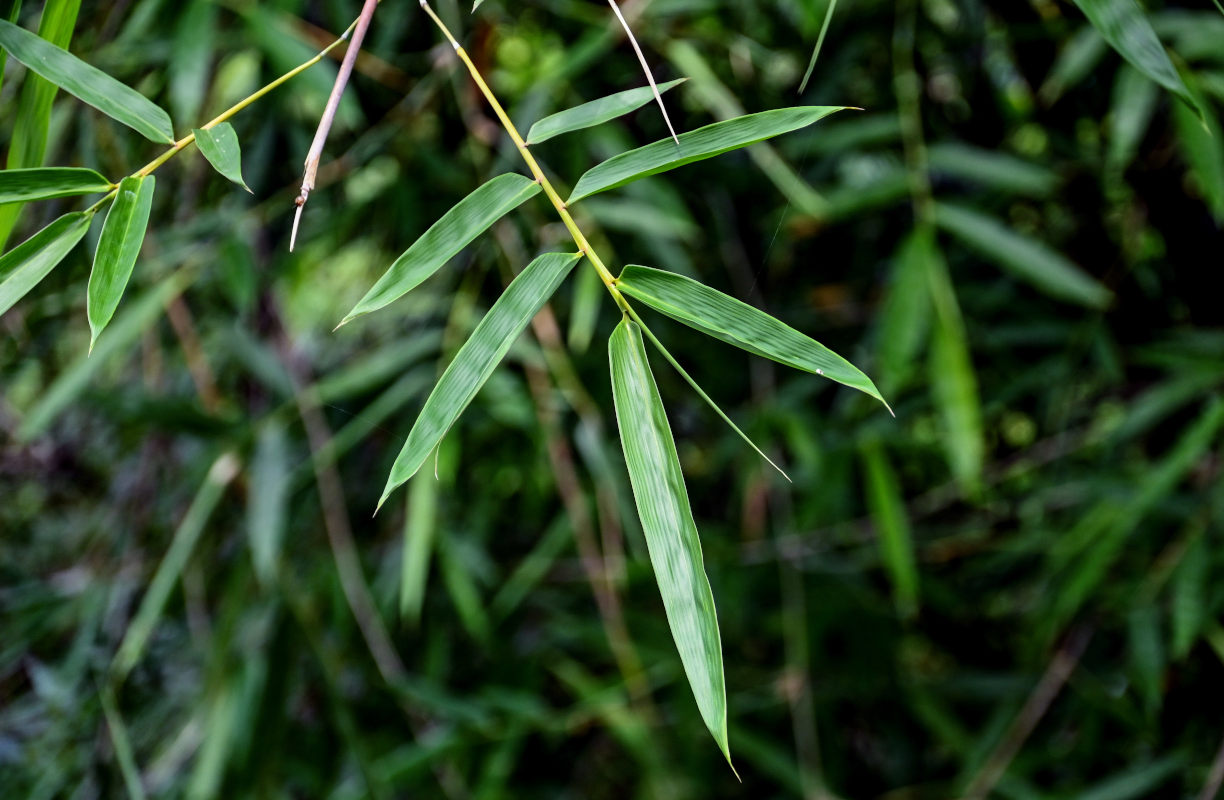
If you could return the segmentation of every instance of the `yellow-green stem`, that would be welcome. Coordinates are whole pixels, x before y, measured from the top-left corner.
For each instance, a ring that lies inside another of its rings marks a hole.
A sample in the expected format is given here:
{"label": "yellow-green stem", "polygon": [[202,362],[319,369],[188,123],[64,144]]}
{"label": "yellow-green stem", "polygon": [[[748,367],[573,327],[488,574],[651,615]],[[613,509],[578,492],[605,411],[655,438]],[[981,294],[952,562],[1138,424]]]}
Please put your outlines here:
{"label": "yellow-green stem", "polygon": [[628,302],[616,287],[616,280],[595,251],[570,214],[566,205],[541,168],[518,131],[468,55],[426,0],[420,0],[421,6],[449,41],[458,56],[467,68],[473,80],[492,108],[526,163],[534,178],[541,186],[579,249],[594,267],[620,309],[624,312],[629,312]]}
{"label": "yellow-green stem", "polygon": [[[270,92],[322,60],[332,50],[347,39],[356,24],[356,20],[342,35],[313,57],[243,99],[200,127],[200,129],[209,129],[229,119]],[[188,146],[195,142],[196,137],[194,132],[177,141],[165,152],[133,174],[135,176],[148,176]],[[116,195],[118,189],[117,184],[111,191],[88,209],[86,213],[94,213]]]}

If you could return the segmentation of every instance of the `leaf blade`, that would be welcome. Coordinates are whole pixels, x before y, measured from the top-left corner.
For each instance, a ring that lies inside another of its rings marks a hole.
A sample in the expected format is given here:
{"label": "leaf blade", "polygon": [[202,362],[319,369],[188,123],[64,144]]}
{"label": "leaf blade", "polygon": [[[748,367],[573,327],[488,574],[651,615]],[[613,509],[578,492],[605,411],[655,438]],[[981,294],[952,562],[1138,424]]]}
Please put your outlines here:
{"label": "leaf blade", "polygon": [[579,180],[566,203],[572,203],[597,193],[615,188],[637,180],[756,143],[809,125],[844,108],[837,106],[811,106],[779,109],[751,114],[716,123],[680,135],[678,146],[668,138],[611,158],[587,171]]}
{"label": "leaf blade", "polygon": [[872,380],[839,355],[802,333],[754,307],[684,276],[652,268],[632,265],[625,267],[616,283],[617,289],[666,315],[695,329],[755,354],[801,370],[822,376],[863,392],[887,405]]}
{"label": "leaf blade", "polygon": [[219,174],[240,186],[247,191],[251,192],[242,175],[241,162],[241,151],[237,136],[231,124],[226,121],[211,128],[193,130],[197,146],[201,153]]}
{"label": "leaf blade", "polygon": [[1148,77],[1182,99],[1198,112],[1200,107],[1181,78],[1156,34],[1136,0],[1075,0],[1076,4],[1112,48]]}
{"label": "leaf blade", "polygon": [[730,764],[727,730],[727,704],[720,635],[712,591],[704,569],[701,548],[673,438],[645,352],[640,330],[634,322],[622,320],[609,341],[610,368],[616,415],[632,489],[671,632],[703,720]]}
{"label": "leaf blade", "polygon": [[90,350],[112,318],[126,288],[145,237],[153,199],[156,179],[152,176],[129,176],[121,181],[114,203],[107,215],[96,250],[88,287],[87,315],[91,331]]}
{"label": "leaf blade", "polygon": [[383,503],[391,493],[414,475],[469,404],[527,325],[581,258],[582,254],[550,253],[538,257],[515,278],[481,321],[444,372],[425,403],[393,467],[379,504]]}
{"label": "leaf blade", "polygon": [[5,313],[51,272],[68,254],[84,236],[92,220],[92,215],[84,212],[72,212],[57,219],[30,238],[0,258],[0,315]]}
{"label": "leaf blade", "polygon": [[432,226],[400,256],[340,324],[344,325],[356,318],[386,306],[417,286],[433,274],[455,255],[501,217],[541,191],[539,184],[519,174],[509,173],[488,181],[457,204]]}
{"label": "leaf blade", "polygon": [[28,168],[20,169],[0,170],[0,205],[63,197],[106,192],[113,188],[111,182],[98,172],[85,168]]}
{"label": "leaf blade", "polygon": [[128,126],[155,142],[166,144],[174,144],[173,127],[168,114],[141,94],[42,38],[4,20],[0,20],[0,45],[29,69],[112,118]]}
{"label": "leaf blade", "polygon": [[[532,125],[525,140],[528,145],[535,145],[556,137],[602,124],[634,111],[651,102],[653,97],[650,87],[642,87],[616,93],[590,101],[543,118]],[[664,93],[688,79],[681,78],[658,85],[659,94]]]}

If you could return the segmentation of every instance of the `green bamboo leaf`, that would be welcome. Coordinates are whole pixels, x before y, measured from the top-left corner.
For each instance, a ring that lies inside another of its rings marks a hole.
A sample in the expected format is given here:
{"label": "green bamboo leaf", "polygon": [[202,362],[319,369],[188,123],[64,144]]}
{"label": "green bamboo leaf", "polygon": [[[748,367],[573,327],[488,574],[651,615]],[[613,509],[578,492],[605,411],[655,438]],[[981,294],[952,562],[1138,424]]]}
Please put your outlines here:
{"label": "green bamboo leaf", "polygon": [[1108,306],[1112,298],[1111,292],[1069,260],[1036,240],[1013,231],[998,220],[969,208],[940,204],[936,212],[936,222],[941,227],[1026,282],[1053,297],[1097,309]]}
{"label": "green bamboo leaf", "polygon": [[639,266],[626,266],[615,284],[620,291],[641,301],[658,311],[702,332],[753,353],[792,367],[829,378],[885,402],[870,378],[840,356],[814,340],[762,311],[689,278],[665,271]]}
{"label": "green bamboo leaf", "polygon": [[258,430],[254,454],[250,469],[247,514],[247,531],[253,566],[259,584],[268,590],[274,587],[284,534],[289,516],[291,458],[288,440],[283,424],[274,418]]}
{"label": "green bamboo leaf", "polygon": [[145,237],[155,188],[155,177],[129,176],[121,182],[114,202],[106,218],[96,250],[88,287],[87,315],[91,331],[91,351],[100,334],[110,321],[124,293]]}
{"label": "green bamboo leaf", "polygon": [[61,262],[86,233],[92,220],[92,213],[74,212],[60,217],[8,253],[0,257],[0,316],[6,312],[44,278]]}
{"label": "green bamboo leaf", "polygon": [[1201,109],[1178,73],[1139,4],[1134,0],[1075,0],[1076,4],[1106,41],[1124,58],[1149,78],[1175,94],[1201,114]]}
{"label": "green bamboo leaf", "polygon": [[539,184],[519,174],[511,173],[495,178],[484,184],[457,204],[419,238],[404,254],[400,256],[339,325],[343,325],[358,317],[384,307],[414,288],[432,275],[461,250],[501,217],[542,190]]}
{"label": "green bamboo leaf", "polygon": [[727,703],[719,628],[712,591],[704,569],[701,546],[670,427],[647,359],[639,326],[626,319],[617,326],[609,342],[611,376],[616,416],[635,501],[667,617],[689,683],[706,726],[730,764],[727,724]]}
{"label": "green bamboo leaf", "polygon": [[193,130],[199,150],[218,173],[250,192],[252,192],[244,181],[241,170],[241,151],[237,136],[231,124],[226,121],[211,128]]}
{"label": "green bamboo leaf", "polygon": [[414,475],[472,400],[529,322],[546,302],[580,258],[582,254],[550,253],[536,258],[509,286],[493,305],[442,375],[423,407],[394,465],[379,504],[380,508],[391,492]]}
{"label": "green bamboo leaf", "polygon": [[[1205,202],[1218,224],[1224,225],[1224,128],[1205,102],[1199,106],[1200,114],[1196,118],[1191,110],[1179,104],[1173,109],[1174,123],[1185,159],[1190,168],[1189,172],[1200,191]],[[1198,86],[1192,86],[1191,90],[1196,98],[1201,98]]]}
{"label": "green bamboo leaf", "polygon": [[82,168],[32,168],[4,170],[0,171],[0,205],[38,200],[105,192],[110,191],[113,187],[109,180],[94,170]]}
{"label": "green bamboo leaf", "polygon": [[[8,21],[15,24],[18,20],[20,13],[22,4],[21,0],[14,0],[9,13]],[[7,63],[8,52],[0,49],[0,89],[3,85],[3,79]]]}
{"label": "green bamboo leaf", "polygon": [[170,144],[174,142],[173,129],[169,115],[162,109],[134,90],[38,36],[8,22],[0,19],[0,45],[29,69],[112,118],[130,127],[155,142]]}
{"label": "green bamboo leaf", "polygon": [[918,612],[919,582],[911,530],[897,476],[885,452],[878,442],[873,441],[863,445],[862,452],[867,502],[877,532],[880,554],[891,581],[894,600],[899,615],[905,618],[913,617]]}
{"label": "green bamboo leaf", "polygon": [[720,122],[680,135],[678,145],[669,138],[616,156],[594,167],[581,177],[566,203],[571,203],[600,192],[619,187],[640,179],[712,157],[808,126],[825,117],[844,108],[835,106],[812,106],[780,109],[751,114]]}
{"label": "green bamboo leaf", "polygon": [[[561,135],[596,126],[634,111],[653,100],[651,87],[642,87],[609,95],[554,114],[537,121],[529,131],[525,141],[531,146]],[[687,80],[682,78],[658,85],[658,89],[661,94]]]}

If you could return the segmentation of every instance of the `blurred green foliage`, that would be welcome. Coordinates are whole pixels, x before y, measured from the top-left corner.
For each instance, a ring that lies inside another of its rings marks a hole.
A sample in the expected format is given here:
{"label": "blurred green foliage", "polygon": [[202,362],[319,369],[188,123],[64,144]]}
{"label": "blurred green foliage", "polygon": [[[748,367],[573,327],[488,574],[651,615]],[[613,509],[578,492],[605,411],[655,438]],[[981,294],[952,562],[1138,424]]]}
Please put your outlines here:
{"label": "blurred green foliage", "polygon": [[[567,239],[544,205],[528,202],[409,297],[331,332],[397,254],[477,184],[518,166],[517,155],[412,1],[380,5],[292,256],[286,247],[301,165],[336,69],[325,62],[235,118],[250,196],[189,151],[162,169],[150,232],[125,299],[90,357],[84,288],[97,231],[0,324],[0,797],[306,797],[1212,797],[1224,773],[1216,690],[1224,676],[1224,405],[1224,323],[1217,280],[1224,246],[1224,15],[1208,4],[1146,4],[1147,17],[1203,115],[1123,61],[1071,3],[937,0],[840,4],[805,93],[795,95],[825,16],[826,2],[669,0],[623,3],[660,80],[690,78],[665,96],[678,129],[797,103],[861,106],[775,142],[609,192],[574,208],[606,257],[686,273],[772,312],[866,368],[897,412],[893,420],[859,394],[724,347],[660,318],[653,326],[689,372],[795,480],[789,485],[741,442],[664,364],[655,364],[692,497],[722,626],[737,784],[706,736],[666,627],[617,447],[603,343],[618,318],[589,269],[576,274],[445,441],[437,460],[371,520],[386,473],[437,375],[511,277],[543,246]],[[315,52],[357,15],[359,2],[133,2],[52,4],[43,34],[173,110],[181,127],[202,122]],[[474,17],[465,1],[438,4],[523,129],[547,114],[642,83],[636,60],[603,2],[488,0]],[[160,151],[8,61],[0,76],[0,134],[9,167],[45,163],[126,175]],[[533,148],[566,187],[599,160],[668,135],[650,104],[623,120]],[[75,204],[67,198],[2,212],[9,248]],[[42,4],[26,2],[14,19],[38,31]]]}

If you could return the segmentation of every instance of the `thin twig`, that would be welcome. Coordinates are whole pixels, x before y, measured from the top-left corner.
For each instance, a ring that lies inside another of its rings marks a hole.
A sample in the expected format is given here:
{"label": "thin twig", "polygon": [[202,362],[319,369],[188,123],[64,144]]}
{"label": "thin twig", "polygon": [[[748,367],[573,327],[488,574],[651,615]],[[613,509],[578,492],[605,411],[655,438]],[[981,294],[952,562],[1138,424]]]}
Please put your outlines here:
{"label": "thin twig", "polygon": [[353,66],[379,0],[365,0],[363,8],[352,34],[352,38],[341,65],[314,138],[305,161],[303,182],[299,196],[295,201],[297,207],[291,232],[290,253],[294,250],[302,212],[310,194],[313,189],[324,145],[334,121],[342,95],[352,72]]}
{"label": "thin twig", "polygon": [[651,70],[637,41],[629,25],[615,0],[608,0],[609,4],[625,32],[634,50],[647,78],[655,100],[660,109],[666,124],[676,145],[679,146],[679,141],[671,122]]}
{"label": "thin twig", "polygon": [[1007,769],[1074,671],[1092,636],[1092,629],[1081,626],[1072,632],[1051,661],[1047,669],[999,743],[970,783],[963,796],[963,800],[984,800],[1003,777]]}

